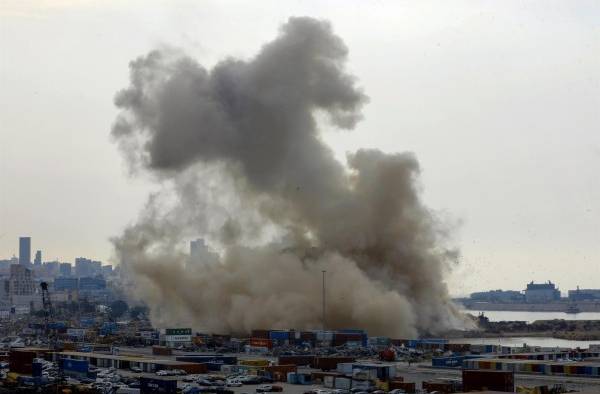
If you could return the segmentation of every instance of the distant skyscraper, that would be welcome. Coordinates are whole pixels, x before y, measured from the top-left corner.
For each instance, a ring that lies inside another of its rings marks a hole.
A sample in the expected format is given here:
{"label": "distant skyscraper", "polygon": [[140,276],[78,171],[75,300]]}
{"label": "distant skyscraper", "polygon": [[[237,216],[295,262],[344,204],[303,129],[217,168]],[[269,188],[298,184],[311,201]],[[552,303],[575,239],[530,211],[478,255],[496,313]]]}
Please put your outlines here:
{"label": "distant skyscraper", "polygon": [[61,263],[60,265],[59,272],[60,270],[60,275],[64,277],[71,277],[72,267],[70,263]]}
{"label": "distant skyscraper", "polygon": [[195,263],[210,264],[217,262],[219,258],[218,254],[211,251],[208,246],[202,238],[190,242],[190,261]]}
{"label": "distant skyscraper", "polygon": [[42,252],[39,250],[37,250],[35,256],[34,265],[38,266],[42,264]]}
{"label": "distant skyscraper", "polygon": [[19,240],[19,263],[22,265],[27,265],[31,264],[31,238],[29,237],[20,237]]}
{"label": "distant skyscraper", "polygon": [[75,258],[75,275],[78,277],[91,277],[102,274],[102,263],[99,261],[93,261],[93,260],[81,257]]}

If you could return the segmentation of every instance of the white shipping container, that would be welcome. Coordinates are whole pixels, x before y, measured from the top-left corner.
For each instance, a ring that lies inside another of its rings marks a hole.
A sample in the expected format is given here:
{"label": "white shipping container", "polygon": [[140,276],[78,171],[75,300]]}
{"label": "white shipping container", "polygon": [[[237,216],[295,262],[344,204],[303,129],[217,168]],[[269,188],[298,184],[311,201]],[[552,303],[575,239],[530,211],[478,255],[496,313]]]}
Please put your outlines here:
{"label": "white shipping container", "polygon": [[324,376],[323,382],[323,386],[327,388],[334,388],[334,376]]}
{"label": "white shipping container", "polygon": [[397,375],[396,365],[390,365],[388,368],[388,373],[390,378],[395,378]]}
{"label": "white shipping container", "polygon": [[316,334],[316,339],[319,341],[332,341],[334,337],[334,332],[332,331],[317,331]]}
{"label": "white shipping container", "polygon": [[76,328],[69,328],[66,333],[67,333],[68,336],[73,337],[84,337],[86,332],[86,329]]}
{"label": "white shipping container", "polygon": [[357,380],[353,379],[352,382],[352,387],[353,389],[357,389],[363,391],[367,391],[370,389],[371,385],[370,381],[366,380]]}
{"label": "white shipping container", "polygon": [[365,368],[363,369],[354,369],[352,375],[354,379],[368,379],[373,380],[377,379],[377,370],[375,369]]}
{"label": "white shipping container", "polygon": [[352,385],[352,381],[350,378],[342,377],[336,377],[335,380],[335,388],[338,389],[346,390],[350,390]]}
{"label": "white shipping container", "polygon": [[337,366],[337,372],[346,375],[352,375],[353,369],[353,363],[338,363]]}

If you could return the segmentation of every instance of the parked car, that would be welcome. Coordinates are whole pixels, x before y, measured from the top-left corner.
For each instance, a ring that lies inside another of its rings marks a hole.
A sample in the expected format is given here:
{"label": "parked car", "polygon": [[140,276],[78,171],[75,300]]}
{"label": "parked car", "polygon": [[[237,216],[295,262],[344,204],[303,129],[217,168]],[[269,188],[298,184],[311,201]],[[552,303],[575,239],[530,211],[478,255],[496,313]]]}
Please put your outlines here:
{"label": "parked car", "polygon": [[142,372],[142,369],[138,367],[131,367],[130,370],[131,372],[140,373]]}
{"label": "parked car", "polygon": [[244,384],[238,380],[228,380],[226,383],[227,386],[230,387],[240,387]]}
{"label": "parked car", "polygon": [[168,376],[169,374],[169,372],[165,370],[158,370],[160,371],[156,371],[156,375],[159,376]]}
{"label": "parked car", "polygon": [[213,385],[212,382],[206,379],[201,379],[203,378],[199,379],[195,382],[200,386],[211,386]]}

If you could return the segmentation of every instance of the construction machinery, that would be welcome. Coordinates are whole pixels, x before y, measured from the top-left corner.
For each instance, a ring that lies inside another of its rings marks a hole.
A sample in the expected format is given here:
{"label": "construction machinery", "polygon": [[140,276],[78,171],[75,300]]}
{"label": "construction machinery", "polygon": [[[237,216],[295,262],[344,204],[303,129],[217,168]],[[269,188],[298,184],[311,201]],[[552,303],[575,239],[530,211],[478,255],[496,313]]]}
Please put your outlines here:
{"label": "construction machinery", "polygon": [[49,326],[51,321],[52,315],[52,306],[49,293],[48,286],[48,282],[41,282],[40,287],[41,285],[41,291],[44,315],[45,323],[45,334],[48,338],[50,335],[50,328]]}

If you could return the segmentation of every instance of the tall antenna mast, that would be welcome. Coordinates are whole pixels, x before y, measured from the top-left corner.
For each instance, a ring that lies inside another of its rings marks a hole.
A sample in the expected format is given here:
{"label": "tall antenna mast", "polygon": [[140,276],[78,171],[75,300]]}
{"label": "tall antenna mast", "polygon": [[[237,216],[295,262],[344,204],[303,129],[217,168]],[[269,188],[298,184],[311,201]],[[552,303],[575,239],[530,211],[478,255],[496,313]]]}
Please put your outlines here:
{"label": "tall antenna mast", "polygon": [[326,270],[322,270],[322,330],[324,331],[326,328]]}

